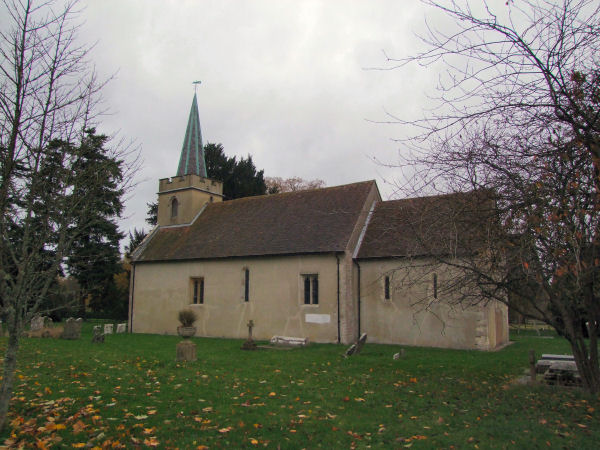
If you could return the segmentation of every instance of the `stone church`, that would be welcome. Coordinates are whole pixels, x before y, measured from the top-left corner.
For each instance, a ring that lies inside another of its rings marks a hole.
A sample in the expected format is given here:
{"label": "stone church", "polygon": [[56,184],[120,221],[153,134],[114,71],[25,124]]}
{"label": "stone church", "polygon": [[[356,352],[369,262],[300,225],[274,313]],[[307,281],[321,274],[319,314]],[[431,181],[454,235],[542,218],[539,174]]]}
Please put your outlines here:
{"label": "stone church", "polygon": [[382,201],[376,182],[372,180],[325,188],[228,200],[223,198],[221,182],[207,178],[196,95],[194,95],[177,174],[159,181],[158,202],[158,225],[133,253],[129,313],[129,329],[137,333],[176,334],[178,311],[189,307],[198,314],[196,337],[246,338],[248,320],[254,320],[254,339],[267,340],[276,335],[308,338],[310,342],[349,343],[366,331],[369,342],[407,345],[488,350],[504,345],[508,340],[508,314],[505,306],[497,302],[474,302],[469,307],[457,301],[451,290],[444,288],[452,281],[452,268],[439,263],[440,256],[460,258],[461,234],[446,216],[438,221],[433,218],[469,194]]}

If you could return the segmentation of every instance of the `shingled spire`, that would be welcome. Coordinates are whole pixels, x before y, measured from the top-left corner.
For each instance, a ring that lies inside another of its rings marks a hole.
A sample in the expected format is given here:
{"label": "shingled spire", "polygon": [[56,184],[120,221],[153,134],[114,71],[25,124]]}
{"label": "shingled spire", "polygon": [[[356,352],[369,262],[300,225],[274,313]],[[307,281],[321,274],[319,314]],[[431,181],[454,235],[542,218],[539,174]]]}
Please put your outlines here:
{"label": "shingled spire", "polygon": [[195,174],[200,176],[206,178],[207,176],[199,117],[196,92],[194,95],[190,112],[177,173],[177,176],[184,176],[190,174]]}

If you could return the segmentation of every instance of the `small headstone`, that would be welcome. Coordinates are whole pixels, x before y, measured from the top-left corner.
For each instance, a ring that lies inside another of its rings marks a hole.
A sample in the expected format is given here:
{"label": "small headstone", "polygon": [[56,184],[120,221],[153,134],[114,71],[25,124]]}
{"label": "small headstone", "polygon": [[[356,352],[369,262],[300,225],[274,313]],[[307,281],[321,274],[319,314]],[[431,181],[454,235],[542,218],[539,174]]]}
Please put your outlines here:
{"label": "small headstone", "polygon": [[358,340],[356,344],[356,349],[355,354],[359,354],[363,347],[366,342],[367,338],[367,333],[363,333]]}
{"label": "small headstone", "polygon": [[352,344],[346,351],[344,355],[346,357],[348,357],[354,355],[356,351],[356,344]]}
{"label": "small headstone", "polygon": [[196,361],[196,344],[191,340],[187,339],[178,343],[176,347],[176,361]]}
{"label": "small headstone", "polygon": [[81,336],[82,318],[75,319],[71,317],[65,321],[64,329],[62,335],[62,339],[79,339]]}
{"label": "small headstone", "polygon": [[405,350],[403,349],[401,349],[400,352],[394,354],[393,356],[393,360],[398,360],[405,357]]}
{"label": "small headstone", "polygon": [[32,331],[36,331],[41,330],[44,326],[44,317],[42,316],[36,316],[31,319],[30,330]]}
{"label": "small headstone", "polygon": [[363,333],[356,342],[357,343],[352,344],[346,351],[343,357],[347,357],[360,353],[367,339],[367,334]]}
{"label": "small headstone", "polygon": [[52,318],[45,316],[44,319],[44,325],[43,323],[44,328],[49,328],[53,326],[53,322]]}
{"label": "small headstone", "polygon": [[100,325],[93,326],[93,330],[92,343],[103,343],[105,339],[105,336]]}
{"label": "small headstone", "polygon": [[127,330],[127,324],[125,323],[119,323],[121,324],[117,324],[116,332],[117,334],[121,333],[125,333]]}
{"label": "small headstone", "polygon": [[105,324],[104,327],[104,334],[113,334],[113,324]]}

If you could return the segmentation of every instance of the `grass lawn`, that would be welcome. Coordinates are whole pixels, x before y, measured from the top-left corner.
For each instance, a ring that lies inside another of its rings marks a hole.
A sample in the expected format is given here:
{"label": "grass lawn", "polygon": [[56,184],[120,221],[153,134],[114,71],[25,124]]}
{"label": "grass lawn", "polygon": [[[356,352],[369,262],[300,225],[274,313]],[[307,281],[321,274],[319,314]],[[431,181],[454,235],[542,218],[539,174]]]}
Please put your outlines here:
{"label": "grass lawn", "polygon": [[[91,344],[91,324],[85,324],[81,341],[30,338],[22,340],[16,384],[8,426],[0,440],[11,446],[108,447],[157,446],[163,448],[250,448],[256,446],[291,448],[405,448],[466,448],[543,447],[598,448],[600,441],[600,400],[575,389],[517,385],[514,380],[528,370],[528,349],[535,349],[537,353],[570,353],[565,340],[523,332],[513,336],[514,344],[494,353],[406,347],[406,358],[394,361],[391,356],[401,347],[367,344],[360,355],[345,359],[341,356],[346,346],[316,345],[287,351],[265,350],[250,352],[240,350],[241,340],[197,339],[198,362],[178,364],[174,360],[178,337],[149,335],[110,335],[104,344]],[[4,349],[7,339],[1,338],[0,347]]]}

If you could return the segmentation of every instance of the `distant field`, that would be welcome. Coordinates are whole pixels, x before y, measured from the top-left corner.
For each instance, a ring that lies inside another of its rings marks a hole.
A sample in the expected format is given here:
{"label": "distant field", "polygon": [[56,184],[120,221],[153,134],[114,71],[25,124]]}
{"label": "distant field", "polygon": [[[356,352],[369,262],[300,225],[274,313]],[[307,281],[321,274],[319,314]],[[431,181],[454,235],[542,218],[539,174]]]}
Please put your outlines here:
{"label": "distant field", "polygon": [[[178,337],[147,335],[111,335],[104,344],[91,344],[91,324],[85,324],[81,341],[29,338],[22,341],[18,376],[7,430],[0,440],[13,446],[108,447],[157,446],[163,448],[234,448],[259,446],[289,448],[405,448],[465,448],[542,447],[597,448],[600,441],[600,401],[577,390],[537,386],[533,388],[514,383],[527,369],[529,348],[538,353],[570,353],[567,342],[558,337],[540,336],[530,330],[513,335],[514,344],[494,353],[406,347],[406,358],[394,361],[391,356],[402,347],[367,344],[360,355],[343,359],[344,346],[314,344],[305,349],[240,351],[242,341],[196,338],[198,362],[181,364],[174,362]],[[7,339],[1,338],[0,347],[4,350]]]}

